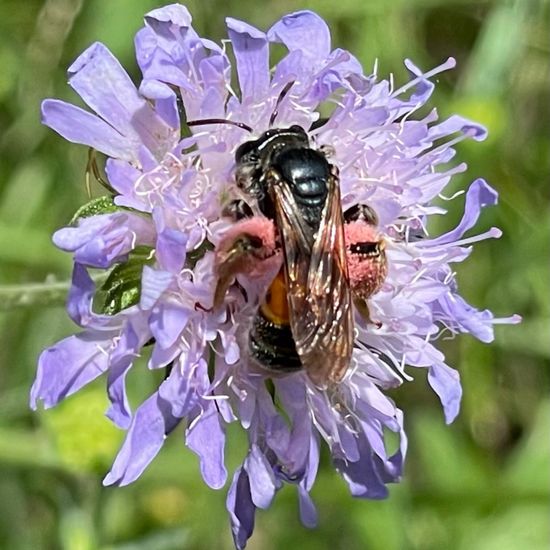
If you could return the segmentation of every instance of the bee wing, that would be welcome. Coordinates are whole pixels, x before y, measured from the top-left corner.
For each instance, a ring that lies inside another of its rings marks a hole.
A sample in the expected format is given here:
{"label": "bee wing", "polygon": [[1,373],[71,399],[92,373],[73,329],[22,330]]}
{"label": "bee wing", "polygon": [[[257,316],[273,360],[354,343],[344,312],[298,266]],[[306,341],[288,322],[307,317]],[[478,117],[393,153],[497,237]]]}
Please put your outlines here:
{"label": "bee wing", "polygon": [[314,242],[313,230],[304,223],[298,206],[288,186],[284,181],[279,181],[273,188],[279,228],[282,235],[286,274],[289,297],[291,307],[300,308],[305,307],[306,288],[305,288],[308,276],[310,259]]}
{"label": "bee wing", "polygon": [[315,383],[324,386],[329,382],[337,382],[343,377],[349,365],[353,344],[353,322],[350,291],[347,270],[342,214],[338,181],[333,175],[328,181],[328,194],[316,235],[304,221],[290,190],[283,180],[273,187],[280,231],[283,238],[290,310],[290,323],[298,354],[309,376]]}

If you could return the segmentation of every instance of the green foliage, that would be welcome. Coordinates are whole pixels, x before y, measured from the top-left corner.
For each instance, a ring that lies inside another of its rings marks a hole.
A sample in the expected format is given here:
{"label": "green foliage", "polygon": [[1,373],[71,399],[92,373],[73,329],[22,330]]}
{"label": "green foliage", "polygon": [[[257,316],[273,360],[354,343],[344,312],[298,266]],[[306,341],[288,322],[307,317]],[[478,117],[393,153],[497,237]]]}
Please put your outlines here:
{"label": "green foliage", "polygon": [[109,195],[104,195],[91,200],[79,208],[73,216],[69,224],[72,225],[76,224],[78,220],[84,218],[96,215],[112,213],[122,208],[116,206],[114,202],[114,197]]}
{"label": "green foliage", "polygon": [[108,405],[108,401],[103,387],[95,385],[80,392],[78,399],[67,400],[51,411],[42,414],[44,425],[56,449],[61,465],[69,470],[80,473],[95,473],[101,475],[109,465],[121,442],[121,434],[104,415]]}
{"label": "green foliage", "polygon": [[100,288],[99,292],[95,298],[95,303],[100,304],[97,308],[100,312],[109,315],[113,315],[121,311],[138,303],[141,295],[141,277],[144,265],[152,263],[154,257],[152,249],[145,247],[137,247],[130,255],[128,261],[117,265],[111,270],[107,278]]}
{"label": "green foliage", "polygon": [[[453,426],[445,427],[439,406],[422,377],[392,395],[405,412],[411,445],[404,484],[394,487],[387,502],[354,501],[324,458],[313,494],[319,508],[320,528],[309,532],[298,524],[296,495],[291,486],[280,492],[271,511],[259,513],[250,549],[479,550],[536,550],[548,547],[549,369],[548,329],[550,317],[548,258],[550,146],[550,71],[548,40],[550,7],[548,0],[306,0],[302,3],[241,0],[188,1],[198,31],[218,40],[224,36],[224,16],[239,17],[265,29],[284,12],[307,7],[318,11],[331,25],[334,45],[350,49],[369,71],[377,58],[381,77],[393,72],[397,82],[406,77],[401,60],[409,56],[425,69],[452,55],[458,59],[457,70],[441,75],[433,103],[444,117],[456,112],[484,122],[491,134],[486,143],[462,143],[458,154],[469,163],[469,171],[456,180],[455,191],[477,177],[485,177],[500,193],[500,206],[483,213],[482,229],[495,225],[504,230],[501,240],[479,244],[469,262],[457,267],[460,288],[469,301],[503,316],[519,312],[524,318],[522,325],[498,329],[495,343],[487,346],[467,337],[443,343],[450,363],[460,370],[465,390],[462,413]],[[104,489],[100,483],[123,436],[102,415],[107,405],[101,380],[53,410],[31,415],[26,405],[39,350],[73,331],[62,308],[18,308],[0,314],[0,547],[13,549],[116,550],[231,549],[224,493],[208,490],[200,478],[197,458],[182,445],[182,433],[177,431],[141,479],[127,488]],[[104,41],[137,79],[132,38],[146,10],[160,6],[158,0],[2,0],[0,10],[0,285],[66,280],[70,277],[70,257],[52,247],[50,234],[71,219],[71,213],[90,199],[86,194],[87,148],[69,144],[39,124],[39,103],[46,95],[80,102],[66,84],[65,68],[94,40]],[[105,313],[114,313],[138,300],[137,276],[147,260],[147,251],[113,270],[102,287]],[[128,377],[133,406],[152,392],[159,380],[141,362]],[[234,468],[242,458],[247,444],[239,427],[229,428],[228,463]],[[433,231],[448,229],[461,214],[460,200],[444,203],[451,215]],[[109,199],[99,199],[95,206],[109,212]],[[106,194],[99,185],[93,184],[93,197]],[[80,210],[79,218],[93,211]]]}

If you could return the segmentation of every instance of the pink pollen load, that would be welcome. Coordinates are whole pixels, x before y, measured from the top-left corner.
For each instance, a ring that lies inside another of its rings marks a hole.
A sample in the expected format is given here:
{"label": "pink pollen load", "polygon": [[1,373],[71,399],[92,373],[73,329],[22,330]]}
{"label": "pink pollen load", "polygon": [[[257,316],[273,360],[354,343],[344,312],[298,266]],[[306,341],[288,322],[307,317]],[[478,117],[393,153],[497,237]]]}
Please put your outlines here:
{"label": "pink pollen load", "polygon": [[240,236],[244,234],[254,236],[262,240],[263,246],[265,250],[265,256],[269,256],[273,254],[277,248],[276,243],[276,230],[273,222],[267,218],[258,216],[236,222],[223,236],[221,244],[223,249],[223,244],[234,241]]}
{"label": "pink pollen load", "polygon": [[[387,265],[383,248],[383,239],[374,226],[368,224],[362,221],[354,221],[344,225],[346,247],[348,248],[347,259],[351,290],[360,298],[366,299],[379,290],[387,274]],[[362,243],[380,243],[382,249],[379,256],[371,257],[349,251],[351,245]]]}

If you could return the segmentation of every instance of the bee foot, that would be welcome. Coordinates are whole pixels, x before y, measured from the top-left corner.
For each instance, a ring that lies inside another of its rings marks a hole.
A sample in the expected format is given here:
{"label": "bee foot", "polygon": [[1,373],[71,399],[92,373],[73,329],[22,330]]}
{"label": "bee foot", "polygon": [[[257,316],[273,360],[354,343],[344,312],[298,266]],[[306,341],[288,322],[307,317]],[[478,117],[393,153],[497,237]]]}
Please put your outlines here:
{"label": "bee foot", "polygon": [[379,329],[383,326],[382,322],[371,319],[370,313],[367,302],[363,299],[359,298],[355,298],[354,303],[357,310],[366,322],[373,325],[378,329]]}
{"label": "bee foot", "polygon": [[261,277],[273,271],[273,259],[277,260],[279,250],[277,246],[275,226],[271,220],[259,216],[242,220],[229,229],[216,248],[215,255],[215,268],[218,280],[215,292],[214,307],[218,306],[222,303],[226,293],[233,282],[236,275],[244,274],[256,279]]}

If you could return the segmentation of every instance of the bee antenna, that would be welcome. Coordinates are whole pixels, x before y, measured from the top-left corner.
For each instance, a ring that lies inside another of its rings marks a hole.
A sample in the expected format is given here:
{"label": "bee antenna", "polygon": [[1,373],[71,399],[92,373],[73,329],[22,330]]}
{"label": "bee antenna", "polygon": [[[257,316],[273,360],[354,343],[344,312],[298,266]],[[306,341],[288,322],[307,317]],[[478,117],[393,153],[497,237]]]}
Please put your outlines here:
{"label": "bee antenna", "polygon": [[210,118],[212,119],[203,119],[190,121],[186,122],[188,127],[212,124],[227,124],[235,126],[247,131],[250,133],[253,133],[253,129],[245,123],[224,119]]}
{"label": "bee antenna", "polygon": [[289,81],[284,87],[281,91],[277,99],[274,110],[271,115],[269,122],[269,127],[272,127],[278,114],[278,109],[282,101],[286,96],[292,87],[295,83],[295,81]]}
{"label": "bee antenna", "polygon": [[318,129],[322,127],[327,123],[329,119],[327,118],[319,118],[317,121],[313,122],[309,129],[310,132]]}

